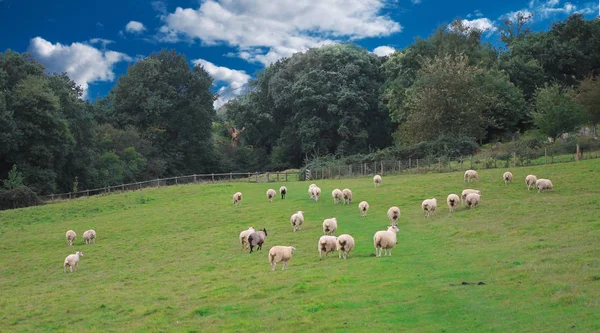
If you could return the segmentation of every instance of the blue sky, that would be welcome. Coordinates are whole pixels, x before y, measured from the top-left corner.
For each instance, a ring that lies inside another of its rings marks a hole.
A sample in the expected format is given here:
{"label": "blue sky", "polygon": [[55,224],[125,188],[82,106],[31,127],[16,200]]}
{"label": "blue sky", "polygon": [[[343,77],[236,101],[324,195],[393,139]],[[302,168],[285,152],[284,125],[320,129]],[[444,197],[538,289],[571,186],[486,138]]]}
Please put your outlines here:
{"label": "blue sky", "polygon": [[533,30],[548,29],[553,21],[562,20],[572,13],[581,12],[589,19],[598,15],[598,2],[582,0],[467,1],[417,0],[277,0],[159,0],[155,1],[129,0],[82,1],[78,0],[0,0],[0,53],[9,48],[18,52],[29,52],[51,72],[67,72],[72,79],[85,89],[85,98],[93,100],[99,96],[105,96],[129,65],[162,48],[173,49],[186,55],[190,65],[201,64],[215,79],[214,90],[222,96],[215,104],[216,108],[244,91],[245,84],[255,73],[277,59],[323,44],[351,41],[377,54],[382,55],[407,46],[417,37],[426,37],[438,27],[458,18],[464,19],[466,24],[486,30],[485,39],[494,43],[500,40],[496,28],[502,17],[509,17],[519,10],[534,13],[532,25]]}

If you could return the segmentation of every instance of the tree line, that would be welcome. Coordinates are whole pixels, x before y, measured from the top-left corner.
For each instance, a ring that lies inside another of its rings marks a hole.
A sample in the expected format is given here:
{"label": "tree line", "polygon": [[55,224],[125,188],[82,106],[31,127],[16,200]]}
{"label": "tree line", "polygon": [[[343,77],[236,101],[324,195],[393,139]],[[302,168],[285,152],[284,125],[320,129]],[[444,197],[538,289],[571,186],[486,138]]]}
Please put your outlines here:
{"label": "tree line", "polygon": [[[201,66],[190,67],[185,55],[173,51],[161,50],[131,65],[107,95],[92,102],[81,99],[82,91],[65,73],[49,73],[29,54],[8,50],[0,55],[0,179],[4,179],[2,194],[24,186],[36,194],[65,192],[178,175],[217,172],[236,172],[298,168],[315,157],[324,156],[343,158],[381,151],[400,151],[429,144],[434,148],[428,154],[439,155],[492,142],[514,140],[516,134],[535,129],[542,135],[554,138],[585,125],[595,128],[600,119],[600,20],[587,20],[576,14],[544,31],[532,32],[527,27],[529,17],[520,14],[512,21],[506,20],[500,30],[503,46],[497,47],[482,41],[482,31],[465,26],[458,20],[388,56],[379,57],[354,44],[335,44],[312,49],[278,61],[260,71],[250,83],[249,92],[231,100],[216,112],[213,107],[216,95],[211,92],[212,78]],[[238,144],[232,145],[232,129],[236,129]]]}

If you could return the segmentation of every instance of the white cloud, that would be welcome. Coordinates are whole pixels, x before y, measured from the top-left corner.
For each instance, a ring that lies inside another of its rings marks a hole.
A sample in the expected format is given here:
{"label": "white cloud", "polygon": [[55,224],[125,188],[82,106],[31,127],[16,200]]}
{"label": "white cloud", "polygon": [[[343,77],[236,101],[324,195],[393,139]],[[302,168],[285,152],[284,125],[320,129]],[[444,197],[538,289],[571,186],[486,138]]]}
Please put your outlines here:
{"label": "white cloud", "polygon": [[414,4],[419,4],[423,1],[419,0],[412,0],[410,1]]}
{"label": "white cloud", "polygon": [[108,45],[112,43],[114,43],[114,41],[106,39],[100,38],[92,38],[94,39],[90,39],[89,42],[91,44],[101,44],[103,48],[105,48],[107,44]]}
{"label": "white cloud", "polygon": [[246,92],[247,90],[247,84],[251,77],[242,70],[235,70],[225,67],[216,65],[204,59],[191,60],[195,66],[201,65],[216,82],[226,83],[226,85],[220,88],[218,92],[219,96],[217,100],[213,104],[216,110],[223,105],[229,100]]}
{"label": "white cloud", "polygon": [[379,46],[375,48],[372,53],[373,53],[378,56],[383,57],[381,56],[386,56],[395,52],[395,49],[391,47],[387,46]]}
{"label": "white cloud", "polygon": [[135,21],[130,21],[125,27],[126,32],[133,33],[140,33],[147,29],[145,27],[141,22]]}
{"label": "white cloud", "polygon": [[334,42],[339,39],[353,40],[362,38],[386,36],[401,31],[401,25],[379,12],[388,4],[387,0],[343,0],[327,1],[313,0],[309,1],[281,0],[276,2],[265,0],[208,0],[203,2],[198,9],[176,7],[176,11],[163,17],[164,24],[159,30],[158,38],[165,42],[176,42],[182,37],[201,40],[204,45],[212,45],[224,44],[239,48],[239,56],[249,61],[260,62],[266,65],[283,57],[287,57],[297,52],[302,52],[310,48]]}
{"label": "white cloud", "polygon": [[58,43],[54,44],[40,37],[35,37],[30,42],[28,49],[39,62],[43,64],[50,73],[55,72],[59,73],[66,72],[72,80],[78,84],[83,90],[85,98],[89,84],[90,83],[101,81],[113,81],[115,77],[113,70],[114,64],[123,61],[131,61],[131,58],[125,54],[113,51],[102,51],[90,45],[79,43],[74,43],[69,46]]}
{"label": "white cloud", "polygon": [[493,23],[490,19],[486,18],[480,18],[476,19],[470,20],[463,19],[462,22],[464,26],[469,28],[472,29],[477,29],[483,31],[493,31],[497,30]]}
{"label": "white cloud", "polygon": [[521,9],[521,10],[510,12],[503,15],[498,18],[502,20],[507,19],[513,22],[515,22],[517,19],[517,15],[519,15],[519,13],[526,17],[529,16],[529,17],[533,17],[533,13],[526,9]]}
{"label": "white cloud", "polygon": [[156,1],[152,1],[151,4],[153,10],[163,15],[165,15],[167,14],[167,10],[166,3],[167,2],[158,0]]}

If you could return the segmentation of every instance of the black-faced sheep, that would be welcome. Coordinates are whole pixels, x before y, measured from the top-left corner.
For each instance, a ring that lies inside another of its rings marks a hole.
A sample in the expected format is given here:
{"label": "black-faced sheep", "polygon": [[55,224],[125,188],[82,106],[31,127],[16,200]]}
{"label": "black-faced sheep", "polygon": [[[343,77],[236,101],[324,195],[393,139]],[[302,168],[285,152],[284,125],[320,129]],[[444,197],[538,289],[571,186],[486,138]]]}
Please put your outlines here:
{"label": "black-faced sheep", "polygon": [[267,234],[266,228],[262,228],[264,229],[251,233],[248,237],[248,244],[250,248],[250,252],[248,253],[252,253],[255,246],[257,247],[257,250],[261,250]]}

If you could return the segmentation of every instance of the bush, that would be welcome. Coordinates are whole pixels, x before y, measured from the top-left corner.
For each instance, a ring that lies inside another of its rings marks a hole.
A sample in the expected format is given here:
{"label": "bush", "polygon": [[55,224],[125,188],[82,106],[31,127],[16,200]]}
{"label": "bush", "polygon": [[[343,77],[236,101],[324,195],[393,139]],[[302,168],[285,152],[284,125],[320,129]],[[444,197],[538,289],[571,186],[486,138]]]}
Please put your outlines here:
{"label": "bush", "polygon": [[37,205],[41,204],[41,200],[38,198],[36,193],[27,186],[21,186],[16,188],[8,190],[0,190],[0,210],[12,209],[25,207]]}

